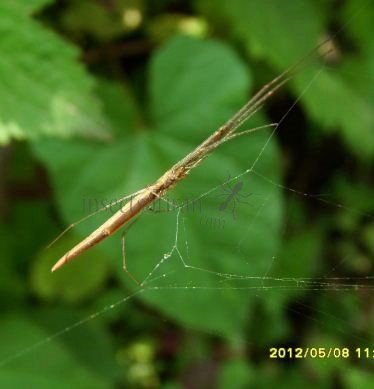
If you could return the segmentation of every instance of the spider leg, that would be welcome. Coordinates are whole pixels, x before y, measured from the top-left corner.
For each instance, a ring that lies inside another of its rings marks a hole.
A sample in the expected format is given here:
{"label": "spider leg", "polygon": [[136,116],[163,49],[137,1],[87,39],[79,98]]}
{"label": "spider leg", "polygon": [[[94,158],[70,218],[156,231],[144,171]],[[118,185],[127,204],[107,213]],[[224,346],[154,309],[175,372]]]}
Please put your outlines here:
{"label": "spider leg", "polygon": [[229,197],[227,196],[231,195],[231,192],[228,191],[227,193],[225,192],[226,193],[221,193],[216,195],[217,197],[220,196],[224,196]]}
{"label": "spider leg", "polygon": [[238,197],[236,200],[237,202],[241,204],[245,204],[251,206],[252,206],[254,205],[249,202],[244,200],[243,200]]}
{"label": "spider leg", "polygon": [[229,181],[231,180],[231,176],[229,173],[228,178],[225,182],[221,182],[219,186],[223,191],[227,193],[231,193],[233,189],[232,190],[232,186],[231,186]]}
{"label": "spider leg", "polygon": [[237,195],[242,198],[247,198],[253,195],[253,193],[244,194],[240,193]]}
{"label": "spider leg", "polygon": [[143,286],[141,284],[129,270],[128,270],[126,262],[126,249],[125,251],[126,236],[130,228],[137,220],[133,221],[135,222],[130,223],[130,224],[123,232],[121,236],[121,246],[123,262],[123,271],[128,274],[131,279],[139,286]]}
{"label": "spider leg", "polygon": [[231,175],[229,171],[228,176],[226,182],[224,182],[224,186],[225,184],[230,190],[231,192],[233,189],[231,184],[230,184],[232,177],[231,179]]}
{"label": "spider leg", "polygon": [[232,192],[231,188],[227,188],[227,185],[224,183],[220,182],[218,186],[217,185],[217,189],[221,191],[221,193],[215,194],[214,197],[220,197],[224,196],[228,197],[231,193]]}
{"label": "spider leg", "polygon": [[237,199],[235,198],[234,198],[232,210],[233,218],[236,219],[236,203]]}
{"label": "spider leg", "polygon": [[241,198],[249,198],[251,196],[259,196],[262,194],[258,193],[250,192],[252,193],[245,194],[241,194]]}

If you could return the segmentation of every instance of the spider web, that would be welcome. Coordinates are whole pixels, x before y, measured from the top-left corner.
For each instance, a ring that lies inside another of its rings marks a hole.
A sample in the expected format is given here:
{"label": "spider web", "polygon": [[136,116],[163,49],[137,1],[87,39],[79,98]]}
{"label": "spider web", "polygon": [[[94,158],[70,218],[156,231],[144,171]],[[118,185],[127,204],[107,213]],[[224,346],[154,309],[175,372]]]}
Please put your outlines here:
{"label": "spider web", "polygon": [[[253,275],[249,270],[248,274],[216,271],[208,266],[204,267],[194,265],[194,258],[191,252],[193,240],[188,237],[188,227],[186,221],[191,215],[184,213],[186,204],[178,205],[166,197],[159,200],[171,206],[172,211],[168,216],[174,219],[175,231],[171,246],[161,256],[156,258],[148,273],[140,280],[142,285],[133,292],[74,323],[32,345],[28,346],[0,361],[1,367],[31,352],[98,317],[132,300],[141,294],[152,294],[161,291],[172,291],[179,290],[198,295],[208,290],[229,291],[238,290],[252,293],[259,299],[268,299],[270,293],[281,293],[300,290],[315,293],[322,293],[326,291],[356,293],[361,292],[372,293],[374,286],[374,276],[369,274],[358,277],[346,276],[333,276],[338,267],[349,259],[342,257],[327,273],[317,277],[277,276],[272,274],[275,267],[280,264],[276,251],[271,257],[266,270],[260,274]],[[250,166],[244,169],[240,169],[222,182],[195,196],[193,201],[198,202],[210,197],[217,195],[217,206],[214,211],[217,215],[220,205],[235,220],[235,212],[240,212],[240,207],[253,206],[252,201],[255,197],[251,220],[247,228],[237,239],[236,246],[238,255],[233,256],[233,260],[240,260],[241,246],[249,232],[256,227],[257,220],[265,209],[271,205],[272,198],[264,193],[259,194],[247,192],[243,193],[242,188],[238,186],[256,178],[264,184],[286,192],[296,200],[316,201],[332,209],[344,209],[350,213],[358,214],[372,221],[373,216],[355,207],[330,200],[323,194],[308,193],[298,189],[286,186],[263,173],[258,165],[278,131],[282,131],[282,127],[287,125],[287,120],[294,108],[313,85],[314,81],[319,75],[318,71],[305,87],[303,91],[287,110],[267,137]],[[179,283],[173,279],[173,274],[181,272],[208,273],[216,279],[213,285],[198,281]],[[318,324],[327,326],[332,325],[344,333],[350,333],[354,330],[349,322],[326,311],[318,311],[327,321]],[[304,302],[296,308],[287,308],[299,315],[305,315],[308,320],[319,320],[303,311]],[[224,222],[220,213],[218,218],[212,219],[212,223],[218,223],[215,227],[220,229],[219,222]],[[360,341],[367,341],[354,332],[353,337]],[[287,228],[287,217],[285,217],[283,231],[285,235]],[[253,258],[245,258],[250,268]],[[308,306],[307,308],[316,311],[315,307]],[[292,210],[288,210],[287,215],[292,214]]]}

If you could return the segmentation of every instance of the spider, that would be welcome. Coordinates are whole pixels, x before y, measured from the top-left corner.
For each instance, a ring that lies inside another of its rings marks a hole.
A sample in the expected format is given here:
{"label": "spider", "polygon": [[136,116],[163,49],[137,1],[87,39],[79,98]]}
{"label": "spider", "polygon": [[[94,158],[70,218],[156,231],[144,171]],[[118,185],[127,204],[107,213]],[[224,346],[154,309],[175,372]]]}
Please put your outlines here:
{"label": "spider", "polygon": [[[237,203],[252,205],[244,200],[250,196],[254,194],[252,193],[244,194],[240,193],[244,185],[243,181],[238,181],[233,187],[228,183],[222,185],[224,193],[221,193],[220,196],[226,196],[224,201],[220,203],[218,209],[222,212],[226,210],[232,202],[232,214],[234,219],[236,219],[236,214],[235,212]],[[228,181],[230,181],[230,177],[229,175]]]}

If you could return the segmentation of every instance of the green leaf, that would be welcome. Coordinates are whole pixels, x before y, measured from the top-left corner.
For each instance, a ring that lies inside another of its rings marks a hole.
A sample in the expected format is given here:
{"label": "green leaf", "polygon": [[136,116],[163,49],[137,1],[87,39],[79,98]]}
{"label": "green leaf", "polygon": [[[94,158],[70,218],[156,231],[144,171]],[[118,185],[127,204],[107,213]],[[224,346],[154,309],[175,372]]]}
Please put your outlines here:
{"label": "green leaf", "polygon": [[[373,111],[369,102],[357,91],[340,77],[327,70],[322,69],[322,71],[313,73],[317,76],[311,87],[302,99],[302,103],[306,108],[311,118],[324,125],[323,129],[328,133],[340,131],[339,132],[347,145],[356,155],[367,158],[374,155],[374,143],[373,139],[374,119]],[[295,80],[295,84],[300,92],[305,91],[305,86],[312,78],[305,73]],[[312,72],[308,73],[312,76]]]}
{"label": "green leaf", "polygon": [[[103,312],[104,305],[102,304],[95,309],[84,304],[84,309],[80,311],[49,306],[41,309],[33,310],[32,315],[34,322],[44,329],[42,330],[50,334],[60,334],[51,341],[63,344],[66,351],[73,355],[77,365],[83,366],[88,370],[95,372],[95,375],[104,379],[108,382],[112,380],[118,372],[118,366],[114,360],[114,343],[106,326],[104,326],[101,319],[106,317],[109,311]],[[67,329],[61,335],[61,330]],[[86,325],[81,325],[83,321]],[[44,352],[41,347],[40,352]],[[71,328],[73,322],[75,325]]]}
{"label": "green leaf", "polygon": [[27,2],[16,2],[9,0],[3,0],[0,5],[0,33],[2,37],[0,44],[0,81],[1,85],[0,96],[0,144],[6,144],[12,139],[34,139],[46,136],[68,137],[77,135],[104,138],[108,137],[107,126],[102,116],[99,104],[93,93],[94,84],[91,78],[77,61],[79,53],[76,48],[64,41],[32,19],[27,13],[42,5],[42,1],[35,1],[26,6]]}
{"label": "green leaf", "polygon": [[350,367],[346,369],[343,379],[344,383],[348,389],[362,388],[365,387],[367,388],[372,386],[373,384],[373,380],[372,373],[363,369],[361,370],[355,367]]}
{"label": "green leaf", "polygon": [[76,243],[78,237],[70,236],[61,239],[49,249],[42,252],[34,261],[30,276],[32,288],[37,295],[44,300],[51,301],[58,299],[68,303],[76,303],[88,298],[92,298],[101,290],[108,276],[109,270],[108,263],[104,260],[103,256],[98,257],[95,253],[91,252],[81,261],[77,261],[71,266],[65,268],[58,272],[51,274],[51,269],[54,263],[68,250]]}
{"label": "green leaf", "polygon": [[[226,3],[221,7],[217,7],[213,0],[200,0],[199,5],[206,14],[211,13],[219,20],[223,20],[229,27],[235,37],[240,40],[248,52],[253,56],[267,61],[276,68],[278,72],[282,71],[312,50],[324,37],[327,23],[317,3],[304,0],[296,2],[281,2],[277,0],[267,0],[259,2],[252,0],[234,0]],[[307,113],[328,133],[334,131],[338,132],[347,145],[354,153],[362,158],[370,158],[374,153],[374,143],[371,138],[374,126],[374,114],[370,103],[355,85],[349,85],[349,76],[343,76],[323,68],[319,65],[309,63],[307,71],[303,71],[292,83],[295,95],[301,97],[301,102],[305,107]],[[357,24],[352,20],[348,19],[348,24]],[[366,14],[363,9],[360,15]]]}
{"label": "green leaf", "polygon": [[300,0],[296,2],[281,2],[277,0],[264,0],[260,2],[253,0],[235,0],[223,3],[221,7],[216,7],[216,3],[212,0],[199,0],[198,4],[205,14],[212,15],[213,21],[217,18],[227,24],[235,37],[241,40],[248,51],[257,57],[269,60],[282,69],[288,66],[316,45],[318,37],[323,25],[323,16],[319,11],[316,3],[306,0]]}
{"label": "green leaf", "polygon": [[[374,200],[370,186],[366,185],[366,184],[341,174],[337,174],[334,178],[330,185],[333,192],[338,194],[336,199],[333,200],[337,203],[340,203],[345,207],[339,212],[347,214],[357,222],[362,214],[370,215],[370,214],[374,208]],[[355,213],[349,212],[351,206],[360,212]]]}
{"label": "green leaf", "polygon": [[[61,342],[48,340],[49,334],[25,316],[11,316],[2,319],[0,323],[0,340],[1,344],[0,355],[0,361],[2,365],[0,371],[0,386],[6,388],[15,387],[42,388],[64,388],[68,387],[91,388],[105,388],[110,387],[103,378],[93,370],[88,369],[83,365],[78,363],[75,357],[66,348]],[[93,339],[91,346],[95,343]],[[42,342],[39,347],[37,345]]]}
{"label": "green leaf", "polygon": [[[185,208],[179,215],[174,211],[159,213],[146,212],[128,233],[126,245],[127,264],[131,272],[140,280],[144,280],[173,246],[178,230],[178,248],[185,261],[190,265],[204,270],[185,269],[176,251],[147,281],[166,273],[166,277],[150,283],[139,297],[168,316],[184,324],[233,338],[240,337],[250,313],[254,295],[245,290],[228,288],[222,282],[222,272],[249,276],[265,274],[278,247],[281,216],[280,188],[253,174],[243,176],[231,183],[242,185],[240,201],[230,204],[221,212],[219,208],[227,197],[231,188],[219,184],[241,173],[255,163],[256,171],[279,182],[276,147],[272,142],[267,144],[269,133],[262,131],[225,145],[211,156],[169,195],[169,201],[188,201],[191,206],[194,199],[215,187],[215,191],[203,197],[197,208]],[[109,146],[79,142],[44,142],[36,145],[35,151],[49,169],[61,210],[68,222],[81,217],[82,199],[89,197],[96,200],[113,199],[140,189],[158,178],[169,167],[196,147],[198,138],[200,142],[245,103],[249,80],[240,59],[224,45],[215,42],[178,38],[161,49],[151,63],[151,108],[154,127],[152,131],[133,131]],[[114,237],[100,247],[114,259],[121,280],[128,287],[134,287],[134,283],[121,269],[121,255],[119,238]],[[86,224],[75,230],[83,237],[99,224],[91,220]],[[100,221],[111,216],[107,210],[100,217]],[[170,87],[166,83],[165,72],[170,75]],[[233,82],[227,82],[228,74]]]}
{"label": "green leaf", "polygon": [[131,92],[124,86],[120,87],[113,82],[99,78],[97,80],[97,95],[101,98],[104,111],[113,130],[119,136],[135,130],[135,129],[141,122],[141,117],[137,107],[136,103],[131,95]]}
{"label": "green leaf", "polygon": [[[42,8],[53,2],[53,0],[31,0],[27,1],[21,0],[15,0],[11,2],[11,7],[18,12],[23,14],[26,16],[38,11]],[[5,0],[4,2],[4,6],[6,6],[7,2]],[[10,2],[7,3],[10,4]]]}
{"label": "green leaf", "polygon": [[226,388],[239,389],[243,389],[249,387],[249,383],[251,380],[253,373],[246,362],[242,360],[231,360],[223,364],[221,368],[218,380],[219,384],[219,388],[226,389]]}
{"label": "green leaf", "polygon": [[[316,261],[314,259],[319,257],[320,253],[319,252],[322,245],[322,229],[314,226],[309,226],[307,229],[304,224],[303,230],[298,230],[294,235],[290,236],[283,246],[273,272],[274,276],[281,278],[286,277],[291,274],[293,277],[300,278],[310,278],[314,276],[318,270]],[[295,260],[295,258],[303,258],[303,260]]]}
{"label": "green leaf", "polygon": [[374,16],[374,9],[368,1],[364,0],[347,0],[342,5],[340,16],[342,23],[346,20],[351,21],[345,25],[345,27],[353,38],[356,44],[360,46],[361,51],[369,53],[374,53],[374,48],[372,44],[372,31]]}
{"label": "green leaf", "polygon": [[[330,381],[336,373],[336,371],[340,369],[344,372],[349,368],[349,359],[353,357],[351,354],[349,358],[307,358],[303,361],[306,368],[314,373],[321,380],[326,381]],[[317,330],[317,333],[308,334],[308,336],[305,340],[305,348],[309,347],[309,349],[316,348],[325,348],[326,354],[331,350],[338,348],[342,351],[347,346],[342,344],[341,338],[340,340],[338,336],[332,336],[324,333],[320,334]]]}
{"label": "green leaf", "polygon": [[[256,317],[257,319],[254,323],[254,330],[257,334],[256,340],[261,343],[271,342],[275,344],[290,336],[291,330],[286,308],[294,299],[299,299],[307,293],[309,289],[315,289],[316,285],[307,283],[316,275],[318,268],[318,263],[315,259],[320,257],[320,250],[322,243],[322,228],[314,226],[310,226],[306,229],[304,223],[300,223],[300,228],[296,227],[296,232],[285,240],[279,253],[274,259],[271,271],[267,276],[274,278],[270,280],[263,280],[263,287],[271,286],[271,289],[267,291],[261,311]],[[289,216],[288,223],[297,226],[298,224],[292,221]],[[272,323],[277,322],[276,328]],[[258,320],[261,314],[262,320]]]}
{"label": "green leaf", "polygon": [[243,104],[243,99],[250,85],[249,75],[245,66],[229,47],[213,41],[209,41],[209,50],[202,45],[200,41],[185,37],[181,37],[171,41],[155,54],[150,71],[150,94],[152,118],[158,130],[177,139],[186,140],[190,143],[201,141],[220,125]]}

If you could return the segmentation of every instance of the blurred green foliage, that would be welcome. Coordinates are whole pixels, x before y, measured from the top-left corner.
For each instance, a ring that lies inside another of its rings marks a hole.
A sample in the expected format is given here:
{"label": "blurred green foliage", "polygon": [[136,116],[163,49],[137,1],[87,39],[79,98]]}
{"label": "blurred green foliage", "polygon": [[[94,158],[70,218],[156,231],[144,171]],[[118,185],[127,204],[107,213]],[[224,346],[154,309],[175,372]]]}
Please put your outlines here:
{"label": "blurred green foliage", "polygon": [[[3,0],[0,5],[0,147],[0,301],[3,313],[0,322],[0,387],[81,388],[123,387],[128,388],[198,388],[297,387],[301,385],[350,388],[369,387],[372,360],[342,359],[269,360],[269,347],[368,347],[373,345],[372,283],[374,227],[370,169],[374,148],[374,61],[373,38],[374,7],[369,0],[346,0],[338,5],[328,0],[266,1],[234,0],[218,3],[212,0],[179,1],[111,0],[48,1]],[[147,209],[127,233],[126,254],[128,267],[138,280],[147,280],[141,289],[123,272],[119,233],[54,275],[48,270],[60,256],[112,214],[112,207],[79,224],[46,251],[45,246],[68,226],[103,206],[150,184],[238,110],[256,90],[328,37],[332,48],[323,65],[315,52],[301,73],[294,78],[244,128],[280,120],[297,99],[297,103],[272,137],[270,130],[262,130],[222,146],[167,197],[170,203],[187,205],[178,212],[159,201],[152,212]],[[231,203],[228,197],[238,181],[244,189]],[[219,210],[226,198],[226,210]],[[230,185],[226,181],[239,175]]]}

